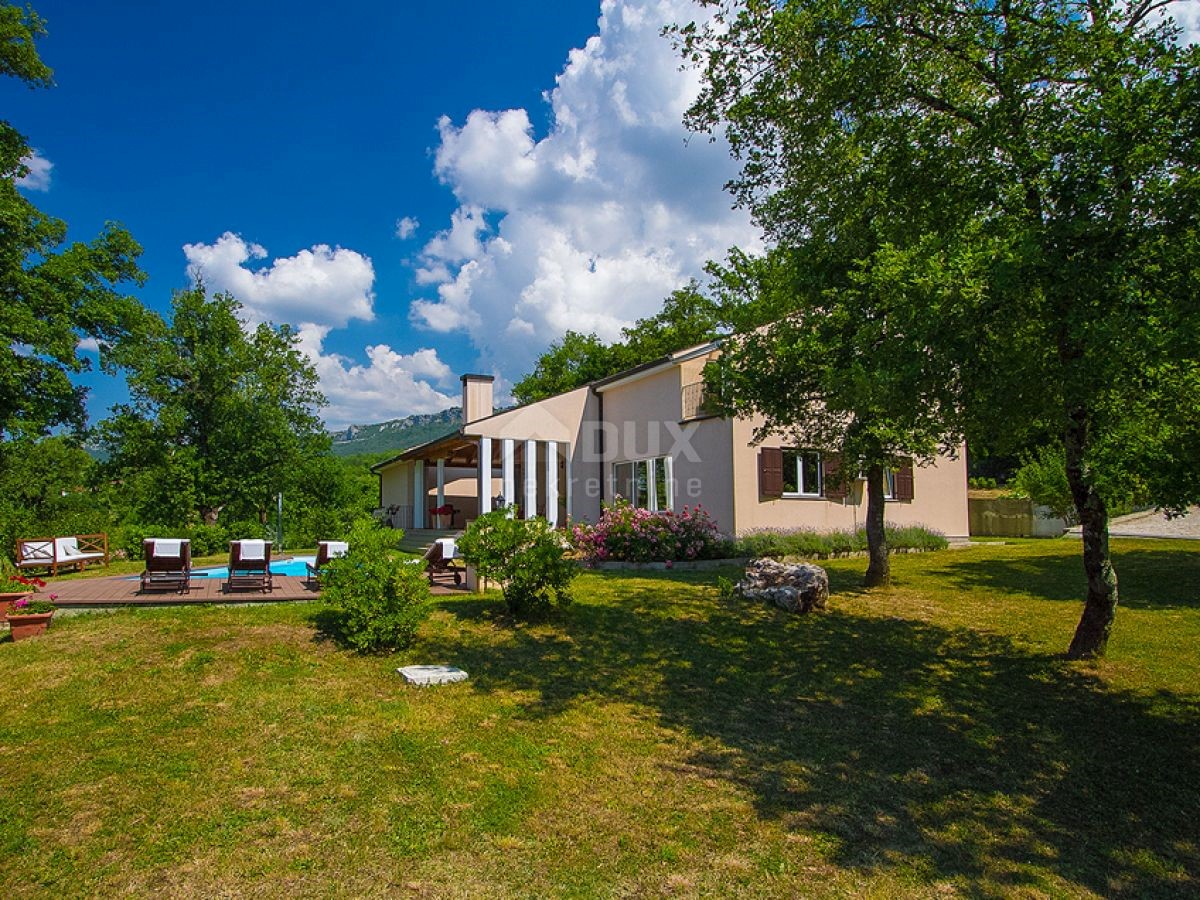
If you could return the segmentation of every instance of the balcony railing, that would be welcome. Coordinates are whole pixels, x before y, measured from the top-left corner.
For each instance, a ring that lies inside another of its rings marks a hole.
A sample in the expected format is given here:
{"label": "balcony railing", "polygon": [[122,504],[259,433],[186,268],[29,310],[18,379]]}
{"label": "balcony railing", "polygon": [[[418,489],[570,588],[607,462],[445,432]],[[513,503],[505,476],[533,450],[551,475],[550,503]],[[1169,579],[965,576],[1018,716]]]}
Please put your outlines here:
{"label": "balcony railing", "polygon": [[682,391],[682,411],[681,420],[687,420],[700,418],[716,414],[714,410],[706,405],[707,396],[704,381],[699,381],[683,386]]}

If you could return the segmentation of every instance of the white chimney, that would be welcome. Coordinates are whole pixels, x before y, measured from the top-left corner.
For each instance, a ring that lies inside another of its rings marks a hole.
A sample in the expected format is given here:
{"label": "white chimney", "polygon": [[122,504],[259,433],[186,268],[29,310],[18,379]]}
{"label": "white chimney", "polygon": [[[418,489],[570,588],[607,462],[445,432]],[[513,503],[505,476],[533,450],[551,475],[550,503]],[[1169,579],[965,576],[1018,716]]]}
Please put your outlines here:
{"label": "white chimney", "polygon": [[462,385],[462,399],[463,423],[467,424],[493,415],[493,376],[476,374],[466,374],[461,377]]}

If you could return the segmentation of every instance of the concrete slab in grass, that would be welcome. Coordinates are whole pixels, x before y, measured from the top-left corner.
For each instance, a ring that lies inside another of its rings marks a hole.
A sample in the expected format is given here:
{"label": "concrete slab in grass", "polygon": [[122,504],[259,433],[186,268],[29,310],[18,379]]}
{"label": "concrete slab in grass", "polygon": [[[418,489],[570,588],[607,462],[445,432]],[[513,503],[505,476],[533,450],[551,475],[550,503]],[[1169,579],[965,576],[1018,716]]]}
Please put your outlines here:
{"label": "concrete slab in grass", "polygon": [[454,667],[441,665],[413,665],[400,668],[396,670],[411,684],[424,686],[454,683],[464,681],[469,677],[465,671]]}

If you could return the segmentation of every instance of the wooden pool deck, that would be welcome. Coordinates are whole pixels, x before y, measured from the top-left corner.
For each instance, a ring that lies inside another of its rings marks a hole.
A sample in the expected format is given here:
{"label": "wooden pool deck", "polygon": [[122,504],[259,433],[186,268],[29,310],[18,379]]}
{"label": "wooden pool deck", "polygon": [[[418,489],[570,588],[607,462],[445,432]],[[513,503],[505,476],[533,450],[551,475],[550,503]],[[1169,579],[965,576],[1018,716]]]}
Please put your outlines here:
{"label": "wooden pool deck", "polygon": [[[273,590],[269,593],[253,590],[225,591],[223,578],[191,578],[189,593],[175,593],[164,589],[141,593],[139,576],[125,575],[64,580],[48,579],[42,595],[56,594],[56,605],[68,609],[79,609],[130,606],[172,606],[206,604],[234,604],[312,601],[319,598],[320,591],[309,586],[306,578],[277,575],[273,577]],[[432,592],[436,595],[467,593],[464,589],[438,582],[432,586]]]}

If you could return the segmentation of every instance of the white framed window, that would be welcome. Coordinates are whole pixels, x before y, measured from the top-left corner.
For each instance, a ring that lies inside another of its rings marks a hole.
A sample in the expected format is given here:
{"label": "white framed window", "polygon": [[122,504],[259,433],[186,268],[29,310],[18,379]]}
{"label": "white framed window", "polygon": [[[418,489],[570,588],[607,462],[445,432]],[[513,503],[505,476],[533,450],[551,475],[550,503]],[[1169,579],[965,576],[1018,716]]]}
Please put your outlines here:
{"label": "white framed window", "polygon": [[665,511],[673,508],[673,478],[671,457],[664,456],[643,460],[613,464],[613,476],[614,494],[628,500],[634,507],[656,511]]}
{"label": "white framed window", "polygon": [[896,471],[890,467],[883,470],[883,494],[885,500],[894,500],[897,498],[896,487]]}
{"label": "white framed window", "polygon": [[783,495],[797,497],[821,497],[823,492],[823,469],[820,453],[814,450],[794,449],[786,449],[782,451],[783,463]]}

